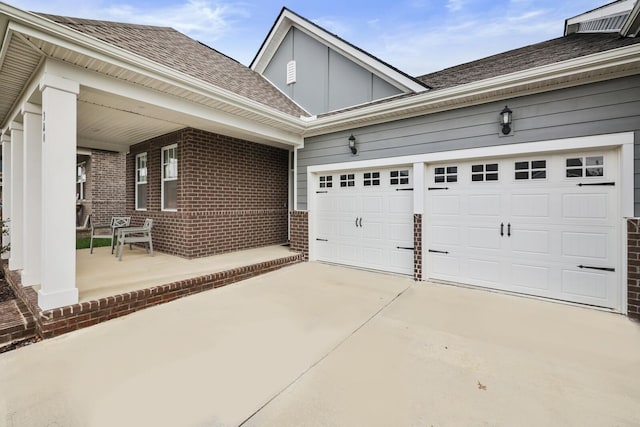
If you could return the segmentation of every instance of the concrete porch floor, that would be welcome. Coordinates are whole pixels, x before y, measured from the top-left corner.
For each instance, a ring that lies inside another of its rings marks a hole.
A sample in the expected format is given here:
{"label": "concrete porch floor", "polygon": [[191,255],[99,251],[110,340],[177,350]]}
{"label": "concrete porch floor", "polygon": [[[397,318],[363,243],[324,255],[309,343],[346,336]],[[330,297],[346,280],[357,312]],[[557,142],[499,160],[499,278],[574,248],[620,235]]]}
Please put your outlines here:
{"label": "concrete porch floor", "polygon": [[88,249],[76,250],[76,282],[79,292],[79,302],[84,302],[182,280],[285,257],[294,253],[286,246],[274,245],[194,259],[186,259],[155,251],[153,256],[148,255],[145,249],[138,247],[126,248],[121,262],[112,254],[110,247],[95,247],[92,255]]}

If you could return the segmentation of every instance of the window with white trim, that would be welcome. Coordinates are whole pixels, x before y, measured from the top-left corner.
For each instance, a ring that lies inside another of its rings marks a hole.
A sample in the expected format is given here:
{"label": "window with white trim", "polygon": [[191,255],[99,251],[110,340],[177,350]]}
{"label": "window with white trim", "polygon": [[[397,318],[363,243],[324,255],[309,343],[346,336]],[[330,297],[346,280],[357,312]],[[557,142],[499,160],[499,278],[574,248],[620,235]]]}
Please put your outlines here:
{"label": "window with white trim", "polygon": [[178,169],[177,144],[176,144],[162,148],[162,210],[177,210],[177,189]]}
{"label": "window with white trim", "polygon": [[343,174],[341,175],[340,176],[340,187],[354,187],[355,185],[355,175],[353,174]]}
{"label": "window with white trim", "polygon": [[86,162],[82,162],[77,164],[76,185],[76,198],[79,200],[85,200],[86,171]]}
{"label": "window with white trim", "polygon": [[380,172],[367,172],[363,174],[363,182],[364,186],[379,186],[380,184]]}
{"label": "window with white trim", "polygon": [[604,156],[588,156],[586,157],[582,157],[566,158],[566,178],[583,177],[600,177],[604,176]]}
{"label": "window with white trim", "polygon": [[484,164],[472,165],[472,174],[471,174],[473,182],[492,181],[498,181],[498,163],[492,163],[490,164]]}
{"label": "window with white trim", "polygon": [[532,161],[521,161],[515,162],[514,167],[515,171],[514,176],[516,180],[542,179],[546,179],[546,160],[536,160]]}
{"label": "window with white trim", "polygon": [[409,184],[409,170],[396,170],[390,172],[390,185],[402,185]]}
{"label": "window with white trim", "polygon": [[136,165],[135,192],[136,210],[147,210],[147,152],[136,155],[135,159]]}
{"label": "window with white trim", "polygon": [[457,182],[458,178],[458,170],[457,166],[448,166],[444,167],[438,167],[434,168],[434,183],[442,183],[449,182],[447,183]]}
{"label": "window with white trim", "polygon": [[327,176],[320,176],[319,179],[320,182],[319,183],[320,188],[332,188],[332,184],[333,184],[331,175]]}

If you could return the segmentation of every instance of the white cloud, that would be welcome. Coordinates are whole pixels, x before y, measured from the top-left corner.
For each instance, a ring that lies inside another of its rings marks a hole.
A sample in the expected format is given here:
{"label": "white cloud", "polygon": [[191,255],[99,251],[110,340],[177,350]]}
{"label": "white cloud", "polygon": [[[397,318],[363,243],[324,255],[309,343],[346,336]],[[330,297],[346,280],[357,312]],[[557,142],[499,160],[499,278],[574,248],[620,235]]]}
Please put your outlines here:
{"label": "white cloud", "polygon": [[455,12],[459,11],[463,8],[465,1],[465,0],[448,0],[446,7],[450,10],[448,11]]}
{"label": "white cloud", "polygon": [[350,25],[338,19],[329,17],[321,17],[319,18],[311,19],[314,23],[328,31],[337,35],[344,38],[348,34],[350,30]]}

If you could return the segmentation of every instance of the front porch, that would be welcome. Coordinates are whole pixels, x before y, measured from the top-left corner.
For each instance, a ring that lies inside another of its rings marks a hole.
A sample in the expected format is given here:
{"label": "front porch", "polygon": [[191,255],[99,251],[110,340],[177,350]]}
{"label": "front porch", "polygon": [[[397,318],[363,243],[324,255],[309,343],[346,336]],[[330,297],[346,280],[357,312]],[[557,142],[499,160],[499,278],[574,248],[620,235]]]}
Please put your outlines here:
{"label": "front porch", "polygon": [[38,286],[22,286],[20,275],[17,271],[10,271],[6,262],[3,266],[7,280],[16,294],[27,306],[36,319],[36,333],[43,338],[49,338],[132,313],[139,310],[200,292],[220,287],[303,261],[302,254],[291,251],[288,247],[275,245],[194,259],[186,259],[157,252],[150,257],[143,248],[126,249],[121,263],[110,252],[110,247],[94,248],[94,253],[90,254],[88,249],[78,250],[76,254],[76,282],[79,294],[79,303],[49,310],[42,310],[38,305]]}

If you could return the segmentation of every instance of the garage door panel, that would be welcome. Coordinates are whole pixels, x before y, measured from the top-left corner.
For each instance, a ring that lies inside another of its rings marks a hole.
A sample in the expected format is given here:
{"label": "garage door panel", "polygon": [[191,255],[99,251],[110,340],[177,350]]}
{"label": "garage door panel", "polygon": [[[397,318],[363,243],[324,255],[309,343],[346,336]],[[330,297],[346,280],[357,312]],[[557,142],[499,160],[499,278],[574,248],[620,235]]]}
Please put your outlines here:
{"label": "garage door panel", "polygon": [[511,196],[511,213],[512,217],[525,219],[533,217],[536,218],[549,218],[550,214],[550,194],[515,194]]}
{"label": "garage door panel", "polygon": [[387,212],[391,214],[395,214],[406,215],[407,212],[413,212],[413,192],[398,192],[398,194],[393,194],[387,198]]}
{"label": "garage door panel", "polygon": [[551,243],[551,239],[550,232],[546,230],[524,229],[525,230],[520,229],[516,230],[513,230],[512,236],[510,237],[511,249],[516,252],[522,255],[535,254],[549,255],[551,251],[550,247]]}
{"label": "garage door panel", "polygon": [[609,216],[608,208],[609,200],[608,194],[563,194],[562,201],[562,214],[564,219],[576,220],[577,219],[599,219],[606,220]]}
{"label": "garage door panel", "polygon": [[459,278],[461,274],[460,261],[458,257],[438,254],[433,254],[430,258],[430,270],[432,277],[445,280],[455,280]]}
{"label": "garage door panel", "polygon": [[443,195],[441,196],[434,196],[431,198],[430,209],[432,215],[461,215],[461,202],[460,204],[461,197],[456,195]]}
{"label": "garage door panel", "polygon": [[502,196],[498,194],[486,194],[482,195],[472,195],[468,197],[468,214],[470,215],[484,217],[482,216],[496,217],[500,216],[502,209]]}
{"label": "garage door panel", "polygon": [[434,246],[443,245],[453,245],[457,246],[461,244],[460,235],[460,228],[456,226],[433,225],[431,228],[430,238],[431,242]]}
{"label": "garage door panel", "polygon": [[467,246],[472,248],[481,249],[491,249],[498,250],[501,246],[501,239],[498,228],[494,227],[489,228],[487,227],[467,227]]}
{"label": "garage door panel", "polygon": [[384,211],[384,197],[381,195],[377,195],[375,196],[366,196],[362,197],[362,214],[370,214],[372,213],[377,214]]}
{"label": "garage door panel", "polygon": [[541,266],[518,264],[512,264],[510,271],[510,283],[519,288],[521,292],[526,292],[529,290],[548,290],[552,273],[550,268],[546,266]]}
{"label": "garage door panel", "polygon": [[490,259],[473,258],[469,258],[467,262],[467,266],[469,277],[473,280],[477,282],[479,281],[492,286],[502,287],[501,286],[503,282],[501,263],[498,261]]}
{"label": "garage door panel", "polygon": [[561,288],[562,292],[568,295],[572,295],[580,298],[580,302],[586,302],[586,298],[591,298],[597,300],[606,300],[608,284],[608,274],[595,271],[582,271],[562,270],[562,284]]}
{"label": "garage door panel", "polygon": [[562,255],[568,257],[587,258],[593,260],[600,260],[605,261],[611,257],[609,250],[609,246],[608,242],[612,233],[603,232],[599,233],[575,232],[562,232]]}
{"label": "garage door panel", "polygon": [[398,273],[402,273],[407,271],[407,269],[413,270],[413,251],[403,250],[391,249],[388,254],[389,258],[389,271]]}

